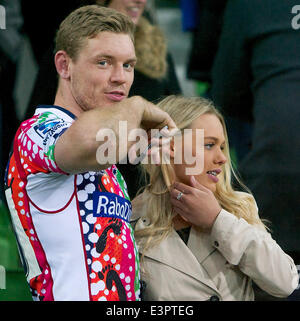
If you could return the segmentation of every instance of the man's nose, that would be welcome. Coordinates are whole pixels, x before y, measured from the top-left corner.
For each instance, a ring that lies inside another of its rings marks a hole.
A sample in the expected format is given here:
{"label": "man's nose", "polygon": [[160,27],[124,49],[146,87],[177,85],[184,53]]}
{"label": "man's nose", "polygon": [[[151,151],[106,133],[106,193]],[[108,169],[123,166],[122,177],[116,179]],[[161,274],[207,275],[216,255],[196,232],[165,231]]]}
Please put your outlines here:
{"label": "man's nose", "polygon": [[111,76],[111,82],[116,83],[124,83],[126,80],[124,68],[120,66],[117,66],[113,68]]}

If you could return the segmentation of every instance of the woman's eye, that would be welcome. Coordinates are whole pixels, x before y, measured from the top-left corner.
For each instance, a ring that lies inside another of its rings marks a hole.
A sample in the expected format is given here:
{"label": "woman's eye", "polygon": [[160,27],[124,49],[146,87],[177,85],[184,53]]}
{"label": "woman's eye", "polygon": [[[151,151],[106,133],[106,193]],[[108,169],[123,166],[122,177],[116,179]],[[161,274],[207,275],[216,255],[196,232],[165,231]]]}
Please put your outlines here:
{"label": "woman's eye", "polygon": [[207,149],[211,149],[214,145],[213,143],[207,143],[209,144],[205,144],[205,146]]}

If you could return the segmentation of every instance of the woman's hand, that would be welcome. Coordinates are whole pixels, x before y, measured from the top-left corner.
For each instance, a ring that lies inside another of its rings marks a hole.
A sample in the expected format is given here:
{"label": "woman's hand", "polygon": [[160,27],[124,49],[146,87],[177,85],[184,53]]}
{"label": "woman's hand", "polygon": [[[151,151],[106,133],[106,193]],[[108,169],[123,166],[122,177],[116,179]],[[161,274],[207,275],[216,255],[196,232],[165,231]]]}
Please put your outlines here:
{"label": "woman's hand", "polygon": [[[213,224],[221,210],[221,208],[217,200],[212,192],[208,189],[199,183],[195,180],[194,176],[191,176],[190,181],[191,186],[182,183],[176,182],[173,185],[171,191],[171,202],[176,213],[177,213],[185,220],[199,227],[206,229],[211,229]],[[178,196],[181,191],[182,195],[178,201]]]}

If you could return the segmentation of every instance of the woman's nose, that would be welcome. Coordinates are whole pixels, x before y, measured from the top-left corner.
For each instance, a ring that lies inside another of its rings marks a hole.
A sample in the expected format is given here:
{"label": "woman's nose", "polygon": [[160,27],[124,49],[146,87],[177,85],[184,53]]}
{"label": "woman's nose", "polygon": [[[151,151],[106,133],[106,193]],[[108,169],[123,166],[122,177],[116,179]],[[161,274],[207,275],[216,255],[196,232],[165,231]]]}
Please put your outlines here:
{"label": "woman's nose", "polygon": [[215,156],[215,163],[221,165],[225,164],[227,161],[227,159],[223,151],[220,148],[219,152],[218,150]]}

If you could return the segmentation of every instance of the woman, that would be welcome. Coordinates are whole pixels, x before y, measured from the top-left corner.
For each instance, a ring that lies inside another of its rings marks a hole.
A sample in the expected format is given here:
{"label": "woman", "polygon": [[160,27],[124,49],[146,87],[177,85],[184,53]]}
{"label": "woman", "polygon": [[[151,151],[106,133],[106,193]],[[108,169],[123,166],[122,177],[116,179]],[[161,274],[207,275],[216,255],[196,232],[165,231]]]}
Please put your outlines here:
{"label": "woman", "polygon": [[[169,162],[163,160],[161,166],[145,165],[151,181],[143,193],[133,200],[134,218],[138,217],[135,227],[135,234],[141,256],[142,280],[147,284],[143,295],[145,300],[254,300],[253,281],[261,288],[273,296],[282,297],[288,296],[298,285],[298,274],[292,259],[284,253],[268,232],[259,216],[255,200],[249,191],[235,191],[231,184],[231,174],[235,175],[230,162],[229,149],[224,119],[209,101],[203,98],[187,98],[171,96],[158,103],[160,107],[169,113],[182,133],[182,145],[176,142],[176,137],[170,145]],[[195,164],[190,162],[175,162],[186,154],[197,155],[199,150],[203,152],[204,160],[197,173],[193,176],[186,175],[187,171],[195,168]],[[205,130],[203,140],[196,140],[197,129]],[[244,190],[247,188],[240,183]],[[191,129],[188,134],[187,129]]]}

